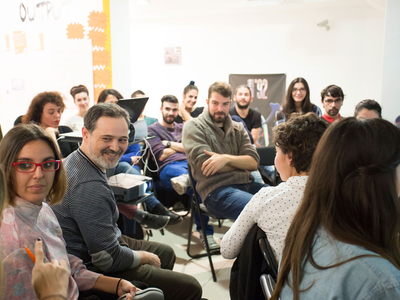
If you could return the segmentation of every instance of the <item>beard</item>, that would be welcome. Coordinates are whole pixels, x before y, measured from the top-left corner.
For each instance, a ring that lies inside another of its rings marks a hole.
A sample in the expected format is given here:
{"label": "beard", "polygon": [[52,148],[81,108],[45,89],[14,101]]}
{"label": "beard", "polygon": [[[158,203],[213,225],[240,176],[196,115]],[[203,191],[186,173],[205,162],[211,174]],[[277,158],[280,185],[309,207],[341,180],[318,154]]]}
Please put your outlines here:
{"label": "beard", "polygon": [[165,115],[163,115],[163,121],[167,124],[172,124],[174,123],[176,118],[174,117],[169,117]]}
{"label": "beard", "polygon": [[[119,162],[119,160],[123,154],[121,149],[118,151],[114,151],[110,149],[107,148],[100,151],[101,155],[97,156],[91,149],[91,147],[88,147],[88,153],[91,159],[95,164],[104,169],[108,169],[116,167]],[[107,160],[104,156],[104,154],[108,154],[117,155],[109,160]]]}
{"label": "beard", "polygon": [[246,109],[250,106],[250,102],[246,103],[248,104],[242,105],[238,102],[236,102],[237,107],[240,109]]}
{"label": "beard", "polygon": [[335,109],[332,109],[328,110],[328,115],[333,116],[337,115],[339,112],[339,110]]}
{"label": "beard", "polygon": [[[227,117],[227,116],[228,115],[223,112],[217,112],[213,114],[212,115],[209,111],[211,119],[215,123],[224,123]],[[220,114],[222,115],[217,116],[215,115]]]}

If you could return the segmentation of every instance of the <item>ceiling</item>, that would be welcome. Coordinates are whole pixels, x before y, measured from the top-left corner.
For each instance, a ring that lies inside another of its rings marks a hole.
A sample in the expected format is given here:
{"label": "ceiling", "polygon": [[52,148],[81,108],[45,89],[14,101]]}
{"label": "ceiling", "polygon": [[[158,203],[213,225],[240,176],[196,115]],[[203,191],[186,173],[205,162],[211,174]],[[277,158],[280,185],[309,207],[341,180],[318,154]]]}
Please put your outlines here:
{"label": "ceiling", "polygon": [[211,17],[217,15],[252,14],[267,14],[271,15],[283,12],[296,14],[306,11],[338,11],[351,10],[353,13],[358,10],[364,13],[384,15],[386,2],[385,0],[150,0],[150,4],[146,5],[138,4],[135,0],[131,0],[130,5],[130,15],[131,21],[158,20],[169,19],[185,19]]}

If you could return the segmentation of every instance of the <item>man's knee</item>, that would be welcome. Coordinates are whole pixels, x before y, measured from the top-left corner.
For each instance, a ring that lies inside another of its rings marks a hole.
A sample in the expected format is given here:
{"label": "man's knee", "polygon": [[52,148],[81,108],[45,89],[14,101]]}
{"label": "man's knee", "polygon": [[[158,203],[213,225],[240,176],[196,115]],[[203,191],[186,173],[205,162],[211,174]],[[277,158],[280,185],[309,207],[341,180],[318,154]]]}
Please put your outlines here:
{"label": "man's knee", "polygon": [[157,250],[153,253],[158,255],[161,261],[161,268],[166,269],[172,270],[174,266],[176,258],[176,257],[175,253],[172,247],[166,244],[162,244],[160,243],[159,242]]}
{"label": "man's knee", "polygon": [[182,299],[195,300],[201,299],[202,293],[202,288],[199,282],[193,276],[187,275],[185,279],[184,280],[185,285],[181,287],[183,288],[182,293]]}

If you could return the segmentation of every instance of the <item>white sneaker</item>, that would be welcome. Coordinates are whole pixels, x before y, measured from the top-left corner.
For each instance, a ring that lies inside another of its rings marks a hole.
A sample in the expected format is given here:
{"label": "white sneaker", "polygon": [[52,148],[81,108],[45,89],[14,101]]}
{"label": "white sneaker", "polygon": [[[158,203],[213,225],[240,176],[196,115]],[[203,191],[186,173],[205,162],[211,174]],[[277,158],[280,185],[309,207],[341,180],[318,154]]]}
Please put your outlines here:
{"label": "white sneaker", "polygon": [[177,177],[171,178],[171,183],[175,191],[180,195],[182,195],[186,193],[187,187],[191,186],[190,185],[190,181],[189,176],[188,174],[183,174]]}
{"label": "white sneaker", "polygon": [[[215,251],[220,249],[220,245],[215,241],[213,235],[206,235],[206,236],[210,251]],[[203,239],[202,234],[200,231],[200,239],[202,242],[204,249],[206,249],[206,244],[204,238]]]}

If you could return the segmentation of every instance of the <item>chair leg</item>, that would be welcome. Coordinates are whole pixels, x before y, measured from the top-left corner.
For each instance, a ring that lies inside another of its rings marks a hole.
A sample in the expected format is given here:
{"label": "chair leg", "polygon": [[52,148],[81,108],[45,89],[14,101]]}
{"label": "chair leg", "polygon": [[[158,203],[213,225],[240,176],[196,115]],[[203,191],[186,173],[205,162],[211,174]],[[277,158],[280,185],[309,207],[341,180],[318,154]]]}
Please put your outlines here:
{"label": "chair leg", "polygon": [[[220,254],[220,251],[215,251],[211,252],[206,236],[205,226],[200,208],[194,203],[193,202],[189,231],[188,239],[187,254],[192,258],[198,258],[207,256],[209,261],[211,271],[214,282],[218,282],[217,281],[216,275],[212,260],[211,255],[216,254]],[[190,246],[192,234],[192,229],[194,221],[194,214],[196,210],[200,217],[201,227],[202,234],[205,240],[206,253],[198,254],[194,255],[190,253]]]}
{"label": "chair leg", "polygon": [[220,229],[221,228],[224,220],[222,219],[218,219],[218,224]]}
{"label": "chair leg", "polygon": [[204,220],[203,220],[201,211],[199,206],[197,205],[196,204],[196,208],[198,212],[200,220],[202,233],[205,240],[206,250],[209,261],[210,266],[212,274],[213,280],[215,282],[217,282],[216,276],[212,260],[211,253],[208,242],[206,234]]}
{"label": "chair leg", "polygon": [[194,221],[194,214],[193,209],[190,217],[189,226],[188,238],[187,251],[188,256],[193,258],[193,257],[190,253],[191,240],[192,236],[192,229]]}

